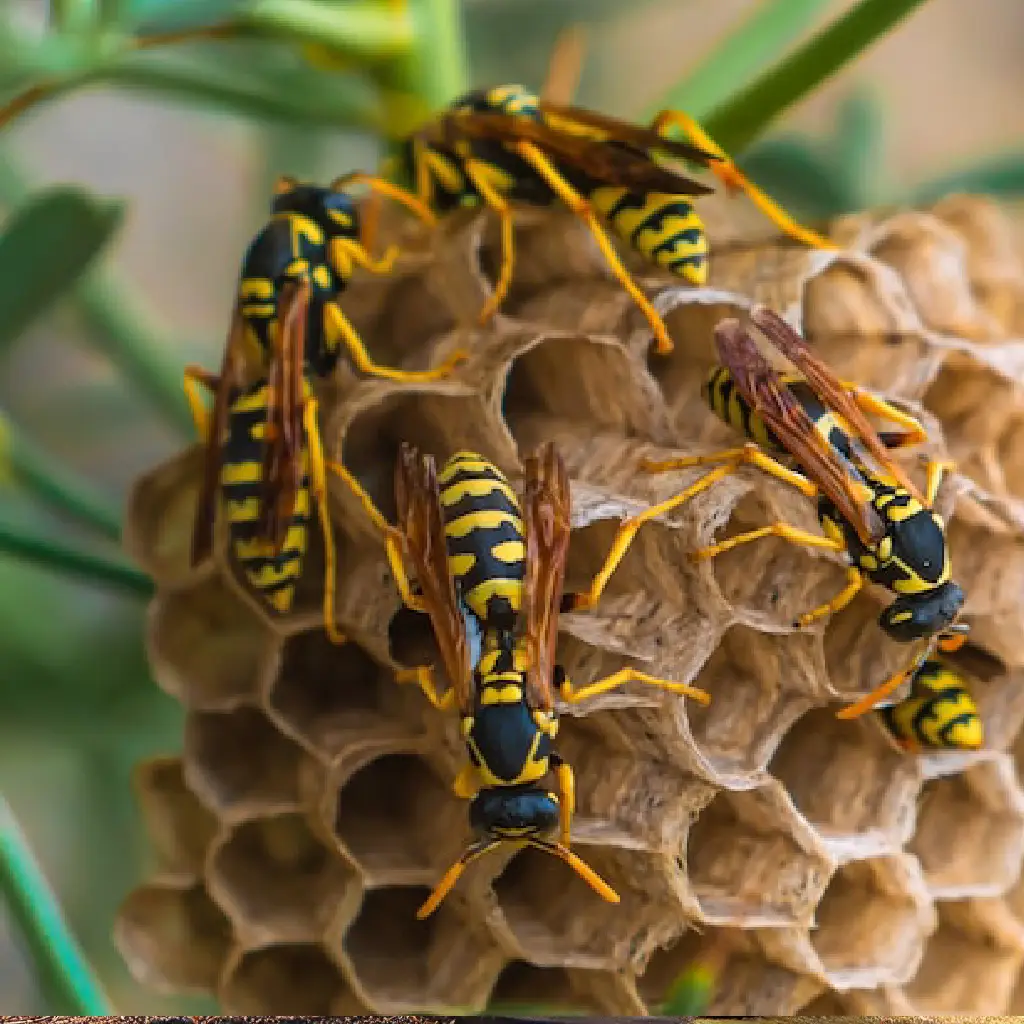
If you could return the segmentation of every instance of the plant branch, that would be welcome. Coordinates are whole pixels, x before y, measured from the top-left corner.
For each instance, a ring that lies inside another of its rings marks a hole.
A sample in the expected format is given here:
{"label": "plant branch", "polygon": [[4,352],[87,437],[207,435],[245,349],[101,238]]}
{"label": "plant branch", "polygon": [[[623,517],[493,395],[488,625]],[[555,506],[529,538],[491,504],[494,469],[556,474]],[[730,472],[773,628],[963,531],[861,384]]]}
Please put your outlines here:
{"label": "plant branch", "polygon": [[0,796],[0,887],[14,919],[23,935],[44,989],[52,1001],[51,1011],[86,1016],[108,1016],[113,1011],[81,949],[69,929],[58,903],[6,801]]}
{"label": "plant branch", "polygon": [[102,585],[147,598],[153,594],[153,583],[147,575],[128,563],[111,559],[67,545],[50,537],[0,522],[0,552],[39,566],[90,582]]}

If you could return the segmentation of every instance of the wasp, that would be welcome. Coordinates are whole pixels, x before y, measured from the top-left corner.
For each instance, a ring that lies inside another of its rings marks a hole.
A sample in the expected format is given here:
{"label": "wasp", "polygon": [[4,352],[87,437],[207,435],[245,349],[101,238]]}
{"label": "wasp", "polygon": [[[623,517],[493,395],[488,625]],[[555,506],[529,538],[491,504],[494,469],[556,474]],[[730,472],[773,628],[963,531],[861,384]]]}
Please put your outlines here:
{"label": "wasp", "polygon": [[[398,255],[394,246],[376,261],[360,241],[361,226],[352,186],[364,184],[432,218],[398,188],[359,172],[337,179],[330,187],[304,185],[285,175],[276,182],[271,218],[252,241],[244,257],[221,373],[216,376],[196,366],[185,367],[185,390],[197,429],[206,446],[205,467],[193,532],[191,558],[194,566],[210,554],[218,492],[225,500],[232,552],[251,585],[277,613],[289,612],[305,557],[312,506],[316,505],[324,537],[326,581],[324,599],[325,628],[334,642],[345,642],[333,620],[335,553],[324,496],[324,460],[311,381],[332,372],[344,346],[360,371],[399,381],[437,379],[464,356],[457,352],[443,367],[419,373],[388,369],[373,362],[337,300],[357,267],[387,274]],[[208,415],[199,389],[214,393],[213,412]]]}
{"label": "wasp", "polygon": [[[547,87],[540,96],[517,84],[469,92],[403,142],[393,171],[414,184],[414,192],[423,204],[441,214],[459,207],[487,206],[500,218],[502,265],[492,294],[480,312],[481,322],[488,322],[508,295],[514,268],[513,203],[545,207],[561,204],[585,222],[609,268],[651,325],[658,353],[670,353],[674,347],[663,320],[626,269],[602,223],[645,260],[698,286],[707,282],[709,249],[705,228],[691,200],[714,190],[666,167],[665,160],[685,161],[709,169],[732,190],[744,190],[762,211],[786,233],[812,246],[833,249],[834,244],[798,224],[749,180],[691,117],[681,111],[665,110],[648,126],[640,126],[554,100],[554,93],[572,92],[571,75],[560,74],[557,49]],[[668,134],[678,127],[692,142],[673,140]]]}
{"label": "wasp", "polygon": [[999,659],[973,644],[950,645],[940,642],[935,656],[925,659],[913,676],[910,693],[903,701],[877,711],[881,722],[896,743],[907,752],[941,749],[978,750],[984,745],[984,726],[970,689],[970,679],[990,680],[1006,671]]}
{"label": "wasp", "polygon": [[[923,442],[927,433],[918,421],[853,383],[839,381],[811,352],[805,341],[778,315],[761,305],[751,311],[751,323],[796,370],[791,374],[778,371],[760,351],[752,335],[734,319],[724,320],[714,331],[721,364],[710,372],[703,394],[713,412],[751,440],[745,445],[704,456],[658,461],[644,460],[644,469],[654,472],[708,464],[719,465],[680,494],[643,512],[637,519],[643,521],[673,509],[745,464],[754,465],[816,501],[822,536],[779,521],[694,552],[693,559],[704,560],[763,537],[775,536],[797,545],[845,554],[848,580],[840,594],[798,618],[793,626],[804,626],[846,607],[867,582],[888,589],[895,598],[880,614],[878,624],[890,639],[903,643],[926,641],[923,654],[856,703],[839,711],[841,719],[861,716],[899,688],[941,642],[950,650],[962,643],[970,627],[958,620],[966,595],[953,579],[943,519],[932,508],[949,461],[928,460],[925,493],[921,493],[889,455],[892,450]],[[868,422],[868,414],[877,415],[904,429],[879,435]],[[779,461],[780,457],[799,467],[800,473]]]}
{"label": "wasp", "polygon": [[[432,705],[443,711],[456,706],[469,759],[453,783],[456,795],[470,801],[469,820],[476,839],[443,876],[417,914],[421,919],[433,914],[469,864],[506,842],[531,846],[562,859],[607,902],[620,901],[615,891],[569,848],[576,787],[572,767],[553,750],[559,726],[554,694],[570,705],[636,681],[709,703],[705,691],[626,668],[577,690],[554,657],[560,609],[593,607],[611,573],[599,572],[587,593],[562,593],[569,542],[571,499],[567,469],[551,443],[526,460],[522,501],[501,471],[482,455],[465,451],[455,454],[438,470],[433,459],[403,444],[396,467],[397,527],[389,525],[356,479],[342,466],[331,465],[351,487],[384,536],[389,563],[404,605],[429,617],[450,687],[439,695],[431,665],[400,671],[399,680],[417,682]],[[550,772],[557,781],[557,793],[543,785]],[[406,570],[407,561],[419,586],[415,593]],[[559,839],[547,838],[557,827]]]}

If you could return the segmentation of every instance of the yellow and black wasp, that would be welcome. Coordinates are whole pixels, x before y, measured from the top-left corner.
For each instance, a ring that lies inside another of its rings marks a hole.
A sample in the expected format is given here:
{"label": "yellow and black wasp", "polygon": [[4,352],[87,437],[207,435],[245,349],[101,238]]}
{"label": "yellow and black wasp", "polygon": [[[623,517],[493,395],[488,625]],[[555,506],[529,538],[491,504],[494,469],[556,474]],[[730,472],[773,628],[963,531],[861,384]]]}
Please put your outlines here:
{"label": "yellow and black wasp", "polygon": [[[619,896],[569,848],[576,782],[571,768],[552,748],[559,727],[553,693],[572,704],[638,681],[708,702],[705,691],[626,668],[577,690],[554,659],[559,609],[590,607],[598,600],[611,571],[599,573],[587,594],[562,594],[570,532],[570,491],[566,466],[551,443],[526,461],[522,503],[501,471],[477,452],[458,452],[437,471],[434,460],[403,444],[396,469],[397,528],[388,525],[358,482],[341,466],[331,466],[345,479],[384,534],[390,565],[405,606],[429,616],[450,687],[440,696],[429,665],[400,672],[400,680],[417,682],[435,707],[458,709],[469,760],[455,781],[455,794],[470,801],[470,825],[478,838],[442,878],[417,914],[422,918],[432,913],[453,887],[468,864],[505,842],[529,845],[561,858],[607,901],[618,902]],[[550,792],[542,782],[553,771],[559,792]],[[406,559],[419,588],[414,592],[406,571]],[[558,827],[560,839],[546,837]]]}
{"label": "yellow and black wasp", "polygon": [[1005,668],[997,658],[970,642],[949,651],[940,640],[938,654],[926,659],[914,674],[909,695],[903,700],[889,707],[879,709],[877,713],[885,729],[902,749],[915,753],[925,750],[979,750],[985,743],[984,725],[970,688],[970,679],[988,680],[1004,672]]}
{"label": "yellow and black wasp", "polygon": [[[712,410],[751,440],[745,445],[710,455],[644,463],[644,469],[655,472],[698,465],[721,464],[680,494],[646,511],[629,525],[635,531],[641,522],[671,510],[747,463],[756,466],[816,500],[823,537],[779,521],[694,552],[699,561],[769,535],[797,544],[847,555],[847,586],[832,599],[800,617],[794,625],[804,626],[847,606],[867,581],[887,589],[896,596],[879,616],[879,625],[889,638],[901,643],[928,640],[923,653],[909,666],[838,715],[852,719],[876,706],[901,685],[941,643],[950,649],[962,642],[969,627],[958,620],[966,595],[952,577],[944,523],[932,506],[948,463],[929,460],[923,496],[889,454],[890,450],[918,443],[927,436],[920,422],[854,384],[840,382],[782,318],[762,305],[751,311],[751,323],[795,369],[795,374],[781,373],[765,358],[750,332],[736,320],[724,320],[714,331],[721,364],[712,371],[703,392]],[[867,420],[868,412],[888,419],[904,430],[878,435]],[[775,456],[787,457],[804,472],[798,472],[780,463]]]}
{"label": "yellow and black wasp", "polygon": [[[585,222],[609,267],[648,320],[661,354],[674,348],[664,322],[624,266],[600,221],[605,221],[621,241],[652,263],[698,286],[708,277],[708,239],[691,199],[714,190],[666,167],[664,160],[685,161],[708,168],[732,190],[743,190],[782,231],[814,247],[836,248],[831,242],[795,223],[776,203],[755,187],[691,117],[679,111],[665,110],[648,126],[639,126],[555,100],[554,92],[571,93],[573,76],[558,74],[559,54],[557,50],[548,82],[557,82],[539,96],[518,84],[468,92],[406,140],[397,161],[397,173],[412,181],[417,198],[440,214],[459,207],[486,205],[498,215],[501,224],[502,266],[494,291],[481,312],[482,323],[492,316],[507,296],[512,280],[514,260],[513,202],[545,207],[561,203]],[[671,140],[668,132],[679,127],[694,143]]]}
{"label": "yellow and black wasp", "polygon": [[[438,379],[463,357],[460,352],[438,369],[418,373],[384,368],[373,362],[337,301],[358,266],[380,274],[390,270],[397,255],[393,248],[376,261],[362,244],[358,205],[351,187],[363,184],[432,218],[398,188],[367,175],[351,174],[325,188],[282,177],[277,181],[270,220],[252,241],[244,257],[236,301],[220,376],[191,365],[185,369],[185,389],[197,428],[206,445],[207,457],[193,531],[192,562],[194,566],[210,554],[218,493],[224,498],[232,552],[249,582],[275,612],[290,611],[306,553],[312,505],[316,503],[325,541],[325,623],[332,640],[344,642],[333,620],[335,556],[324,497],[324,461],[311,378],[329,375],[346,347],[358,369],[379,377],[402,381]],[[213,415],[208,416],[199,391],[200,386],[214,393]]]}

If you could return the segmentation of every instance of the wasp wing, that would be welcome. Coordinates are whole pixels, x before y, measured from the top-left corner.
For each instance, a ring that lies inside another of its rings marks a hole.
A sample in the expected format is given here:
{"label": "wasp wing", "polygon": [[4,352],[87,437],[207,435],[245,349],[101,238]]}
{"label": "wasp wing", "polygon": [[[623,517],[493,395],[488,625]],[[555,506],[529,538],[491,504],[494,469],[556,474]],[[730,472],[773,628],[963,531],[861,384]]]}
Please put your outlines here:
{"label": "wasp wing", "polygon": [[229,418],[232,395],[240,380],[242,343],[244,339],[245,325],[240,306],[236,301],[215,392],[209,432],[205,445],[203,474],[198,497],[191,544],[191,563],[194,568],[211,553],[225,437]]}
{"label": "wasp wing", "polygon": [[656,152],[704,166],[720,162],[722,158],[690,143],[667,138],[648,126],[639,125],[583,108],[541,99],[540,108],[555,127],[560,127],[570,134],[580,133],[591,138],[621,143],[647,155]]}
{"label": "wasp wing", "polygon": [[268,399],[265,432],[264,489],[258,534],[267,540],[275,553],[280,552],[285,542],[305,470],[303,454],[308,451],[303,420],[304,403],[303,384],[304,349],[310,290],[307,282],[285,285],[280,297],[275,345],[268,380]]}
{"label": "wasp wing", "polygon": [[823,403],[841,416],[877,462],[880,467],[923,504],[924,498],[900,466],[894,462],[888,449],[863,412],[827,366],[813,354],[805,340],[780,316],[765,306],[756,306],[751,313],[751,321],[768,339],[805,377]]}
{"label": "wasp wing", "polygon": [[776,370],[765,358],[748,332],[734,319],[727,319],[715,328],[715,340],[722,363],[730,372],[740,392],[810,478],[828,496],[866,544],[877,543],[884,535],[884,524],[870,503],[863,482],[857,479],[853,466],[818,433],[808,414],[780,379]]}
{"label": "wasp wing", "polygon": [[552,680],[554,671],[558,620],[569,544],[571,500],[568,475],[564,462],[553,444],[549,442],[543,446],[538,454],[526,460],[523,505],[526,546],[523,603],[529,668],[526,683],[527,700],[531,707],[549,710],[553,708]]}
{"label": "wasp wing", "polygon": [[450,683],[455,691],[457,707],[464,713],[471,713],[473,696],[471,688],[472,669],[463,614],[448,567],[444,520],[435,462],[431,456],[422,456],[414,449],[403,442],[399,452],[395,478],[398,529],[403,536],[406,552],[416,577]]}
{"label": "wasp wing", "polygon": [[484,140],[508,144],[518,141],[531,143],[558,163],[575,168],[600,182],[611,186],[689,196],[711,194],[715,189],[653,162],[647,153],[609,145],[607,141],[553,127],[526,117],[501,114],[452,111],[423,129],[420,137],[427,143],[452,147],[460,140]]}

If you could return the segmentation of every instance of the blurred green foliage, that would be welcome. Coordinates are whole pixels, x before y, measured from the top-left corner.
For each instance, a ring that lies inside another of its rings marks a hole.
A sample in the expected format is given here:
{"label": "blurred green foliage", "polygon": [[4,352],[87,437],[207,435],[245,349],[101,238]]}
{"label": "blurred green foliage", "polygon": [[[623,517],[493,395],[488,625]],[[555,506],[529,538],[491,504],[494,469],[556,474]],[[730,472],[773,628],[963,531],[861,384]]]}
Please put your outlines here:
{"label": "blurred green foliage", "polygon": [[[62,466],[0,408],[0,790],[31,834],[37,865],[15,826],[0,832],[0,879],[40,982],[40,1005],[6,1006],[8,1012],[95,1013],[100,998],[49,900],[42,876],[57,880],[70,924],[111,993],[132,992],[109,937],[116,907],[147,864],[129,783],[131,766],[144,756],[180,749],[182,713],[150,680],[142,643],[144,606],[151,584],[118,553],[119,502],[70,466]],[[344,137],[349,159],[378,160],[385,145],[467,86],[509,74],[525,82],[542,80],[550,47],[563,27],[622,15],[619,0],[134,0],[52,0],[44,32],[7,6],[0,8],[0,105],[0,128],[75,91],[97,85],[254,120],[261,128],[264,149],[263,192],[280,170],[305,175],[323,163],[331,138]],[[836,22],[808,38],[829,6],[826,0],[765,0],[661,99],[701,117],[756,181],[801,217],[822,217],[876,203],[923,200],[960,187],[1016,197],[1024,193],[1024,155],[1006,155],[908,190],[895,189],[882,175],[883,107],[869,92],[851,95],[829,139],[774,136],[755,143],[770,123],[909,14],[923,0],[862,0]],[[120,385],[76,384],[53,404],[86,437],[101,419],[107,430],[128,435],[147,412],[184,444],[192,427],[181,393],[181,351],[102,260],[125,214],[122,203],[70,186],[35,189],[0,138],[0,204],[9,211],[0,231],[0,359],[7,361],[37,325],[73,308],[87,350],[118,373]],[[669,999],[673,1012],[698,1012],[709,996],[706,980],[689,972]],[[146,997],[146,1012],[198,1013],[214,1009],[206,1000]]]}

